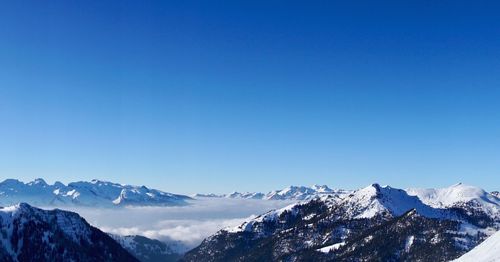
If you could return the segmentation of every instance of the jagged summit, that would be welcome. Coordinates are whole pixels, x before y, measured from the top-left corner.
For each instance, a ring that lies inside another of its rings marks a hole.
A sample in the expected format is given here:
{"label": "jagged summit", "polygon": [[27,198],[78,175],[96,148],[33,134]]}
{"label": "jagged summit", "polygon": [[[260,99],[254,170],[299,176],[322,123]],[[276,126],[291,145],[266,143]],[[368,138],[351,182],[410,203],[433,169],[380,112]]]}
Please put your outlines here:
{"label": "jagged summit", "polygon": [[26,183],[13,179],[7,179],[0,183],[0,205],[11,205],[20,202],[27,202],[34,205],[41,206],[60,206],[73,205],[82,206],[109,207],[130,205],[141,206],[151,206],[182,205],[186,204],[189,197],[182,195],[173,194],[141,186],[124,185],[116,183],[94,179],[89,182],[85,181],[72,182],[67,185],[60,182],[56,182],[52,185],[47,184],[43,179],[39,178],[33,181]]}
{"label": "jagged summit", "polygon": [[307,200],[315,198],[324,195],[332,194],[339,195],[344,195],[349,193],[353,191],[348,190],[336,189],[332,189],[325,185],[312,185],[311,187],[303,186],[294,186],[292,185],[279,190],[271,191],[267,193],[255,192],[249,192],[241,193],[236,191],[229,194],[224,194],[220,195],[216,194],[195,194],[194,197],[200,197],[205,198],[210,197],[215,198],[219,198],[226,197],[224,198],[247,199],[277,200]]}

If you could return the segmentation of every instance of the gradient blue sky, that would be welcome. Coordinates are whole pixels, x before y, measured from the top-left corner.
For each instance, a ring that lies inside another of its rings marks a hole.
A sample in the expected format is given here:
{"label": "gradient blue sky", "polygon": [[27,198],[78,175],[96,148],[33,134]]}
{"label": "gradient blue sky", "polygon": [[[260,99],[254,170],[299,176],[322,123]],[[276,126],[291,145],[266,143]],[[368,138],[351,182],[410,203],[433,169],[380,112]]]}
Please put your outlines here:
{"label": "gradient blue sky", "polygon": [[500,8],[498,1],[107,1],[1,1],[0,6],[0,177],[28,180],[41,176],[50,182],[101,179],[148,186],[179,193],[244,191],[265,191],[293,184],[327,184],[333,187],[356,188],[375,182],[401,187],[416,186],[446,186],[460,181],[490,189],[500,190]]}

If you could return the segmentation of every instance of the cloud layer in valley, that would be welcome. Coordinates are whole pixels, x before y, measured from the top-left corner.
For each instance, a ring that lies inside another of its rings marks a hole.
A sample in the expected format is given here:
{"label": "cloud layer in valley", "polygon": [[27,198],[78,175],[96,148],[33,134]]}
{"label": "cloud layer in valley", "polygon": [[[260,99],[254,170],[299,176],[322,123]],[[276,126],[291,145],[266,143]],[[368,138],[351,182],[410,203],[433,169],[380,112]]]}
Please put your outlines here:
{"label": "cloud layer in valley", "polygon": [[206,199],[191,200],[191,204],[186,206],[164,207],[134,207],[119,209],[107,209],[75,208],[71,209],[85,218],[88,222],[106,232],[122,235],[142,235],[151,238],[167,241],[179,241],[189,247],[193,247],[200,243],[203,239],[223,228],[238,225],[248,218],[265,212],[269,210],[283,207],[290,203],[285,201],[275,201],[216,198],[212,199]]}

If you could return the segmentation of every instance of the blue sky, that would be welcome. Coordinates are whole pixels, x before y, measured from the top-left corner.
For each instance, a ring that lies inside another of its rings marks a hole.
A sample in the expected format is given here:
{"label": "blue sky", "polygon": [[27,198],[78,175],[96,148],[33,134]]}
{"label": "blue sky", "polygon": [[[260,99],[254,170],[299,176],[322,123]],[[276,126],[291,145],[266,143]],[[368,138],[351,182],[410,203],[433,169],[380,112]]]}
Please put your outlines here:
{"label": "blue sky", "polygon": [[141,184],[178,193],[244,191],[265,191],[293,184],[327,184],[333,187],[356,188],[375,182],[401,187],[416,186],[445,186],[460,182],[481,186],[488,190],[500,190],[500,5],[494,2],[430,1],[365,1],[223,1],[12,1],[0,3],[0,176],[29,180],[38,177],[65,182],[95,178],[133,184]]}

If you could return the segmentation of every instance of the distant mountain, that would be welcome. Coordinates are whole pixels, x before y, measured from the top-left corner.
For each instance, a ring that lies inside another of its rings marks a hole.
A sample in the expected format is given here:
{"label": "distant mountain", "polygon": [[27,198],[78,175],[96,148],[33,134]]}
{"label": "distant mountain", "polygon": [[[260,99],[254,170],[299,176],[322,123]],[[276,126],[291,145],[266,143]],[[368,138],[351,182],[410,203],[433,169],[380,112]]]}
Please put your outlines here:
{"label": "distant mountain", "polygon": [[123,236],[113,235],[109,235],[115,240],[135,257],[142,262],[169,262],[178,261],[187,250],[186,247],[181,244],[176,242],[168,243],[168,244],[160,241],[151,239],[141,236],[133,235],[135,236]]}
{"label": "distant mountain", "polygon": [[134,262],[138,260],[134,257],[109,236],[98,229],[89,225],[85,220],[75,213],[61,210],[44,210],[33,207],[25,203],[13,206],[0,208],[0,222],[1,226],[0,243],[0,261],[10,262],[27,261],[101,261]]}
{"label": "distant mountain", "polygon": [[70,205],[96,207],[138,206],[161,206],[184,205],[190,197],[168,193],[142,186],[137,186],[125,185],[98,180],[74,182],[66,185],[58,181],[52,185],[47,184],[43,179],[37,179],[31,182],[26,183],[13,179],[8,179],[0,183],[0,205],[11,205],[23,202],[38,206],[65,206]]}
{"label": "distant mountain", "polygon": [[192,197],[199,198],[221,198],[244,199],[250,199],[273,200],[308,200],[313,198],[319,196],[327,194],[335,194],[344,195],[353,192],[349,190],[331,189],[325,185],[314,185],[310,187],[302,186],[290,186],[286,188],[279,190],[272,191],[267,193],[253,192],[239,193],[241,192],[235,192],[228,194],[217,195],[215,194],[196,194]]}
{"label": "distant mountain", "polygon": [[453,262],[496,262],[500,261],[500,232],[498,232],[488,238],[483,242],[467,253]]}
{"label": "distant mountain", "polygon": [[[493,198],[484,202],[480,201],[482,195],[481,191],[471,190],[479,194],[455,201],[448,199],[447,205],[431,206],[417,196],[408,194],[405,190],[374,184],[347,194],[326,194],[288,206],[282,209],[271,211],[249,220],[236,227],[224,229],[204,240],[201,245],[190,251],[184,256],[183,261],[448,261],[458,257],[474,247],[500,227],[500,220],[493,214],[489,213],[491,206],[500,204],[500,200]],[[462,192],[450,198],[464,197],[472,188],[464,186],[450,191]],[[462,203],[455,206],[455,202]]]}
{"label": "distant mountain", "polygon": [[196,193],[198,194],[193,194],[192,197],[195,198],[222,198],[225,196],[223,195],[214,194],[212,193],[208,194]]}

